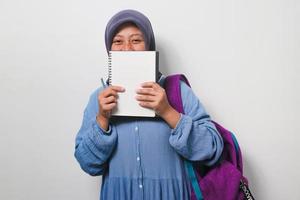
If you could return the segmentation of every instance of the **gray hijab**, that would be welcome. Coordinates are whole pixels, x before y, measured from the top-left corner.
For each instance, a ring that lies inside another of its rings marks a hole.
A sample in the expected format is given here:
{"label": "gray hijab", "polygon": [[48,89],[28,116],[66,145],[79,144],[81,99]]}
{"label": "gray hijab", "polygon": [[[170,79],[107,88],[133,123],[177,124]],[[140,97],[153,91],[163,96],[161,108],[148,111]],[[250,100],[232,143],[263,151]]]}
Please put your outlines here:
{"label": "gray hijab", "polygon": [[147,51],[148,50],[153,51],[156,49],[155,44],[155,40],[154,35],[151,24],[149,20],[146,16],[139,12],[134,10],[122,10],[114,15],[109,21],[106,27],[105,34],[105,41],[107,52],[111,50],[112,40],[114,36],[118,30],[119,27],[125,23],[126,23],[130,22],[135,24],[142,32],[143,33]]}

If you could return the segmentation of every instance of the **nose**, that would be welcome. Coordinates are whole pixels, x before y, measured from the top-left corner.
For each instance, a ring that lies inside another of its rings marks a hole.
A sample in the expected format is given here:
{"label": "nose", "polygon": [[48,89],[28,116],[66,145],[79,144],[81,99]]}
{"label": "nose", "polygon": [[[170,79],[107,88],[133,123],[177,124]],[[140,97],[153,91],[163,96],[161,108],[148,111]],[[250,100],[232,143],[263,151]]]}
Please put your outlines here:
{"label": "nose", "polygon": [[123,48],[123,51],[130,51],[134,50],[132,44],[130,42],[126,42],[123,46],[122,50]]}

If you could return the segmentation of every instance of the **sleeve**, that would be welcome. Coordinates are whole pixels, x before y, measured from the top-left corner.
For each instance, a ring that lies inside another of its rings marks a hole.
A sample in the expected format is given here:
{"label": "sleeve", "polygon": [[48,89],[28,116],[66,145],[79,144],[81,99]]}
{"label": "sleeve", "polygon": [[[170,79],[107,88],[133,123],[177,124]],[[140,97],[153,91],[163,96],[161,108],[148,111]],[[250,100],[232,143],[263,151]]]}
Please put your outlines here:
{"label": "sleeve", "polygon": [[103,130],[98,124],[96,120],[96,116],[98,112],[98,94],[100,90],[98,89],[91,95],[88,104],[85,109],[82,124],[77,134],[75,142],[75,152],[74,154],[82,169],[87,173],[93,176],[103,175],[107,166],[107,161],[112,153],[116,144],[117,139],[117,135],[114,126],[110,123],[108,131]]}
{"label": "sleeve", "polygon": [[187,86],[184,82],[181,82],[181,93],[183,104],[185,114],[181,114],[180,119],[175,128],[171,130],[171,134],[169,140],[172,147],[181,155],[185,158],[192,161],[200,161],[209,166],[217,162],[222,152],[223,148],[223,141],[215,126],[211,121],[210,117],[206,112],[203,106],[193,92],[191,88]]}

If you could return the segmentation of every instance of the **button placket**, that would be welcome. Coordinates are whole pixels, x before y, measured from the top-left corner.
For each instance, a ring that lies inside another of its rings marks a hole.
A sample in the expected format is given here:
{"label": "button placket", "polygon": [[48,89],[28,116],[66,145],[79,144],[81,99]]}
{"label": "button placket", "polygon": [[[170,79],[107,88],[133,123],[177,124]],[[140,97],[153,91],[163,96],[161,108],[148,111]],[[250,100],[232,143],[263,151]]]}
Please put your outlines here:
{"label": "button placket", "polygon": [[[143,172],[141,163],[141,159],[140,144],[140,138],[138,122],[137,120],[134,127],[134,131],[136,135],[137,143],[137,147],[136,151],[137,153],[136,157],[138,173],[138,187],[141,191],[142,193],[143,185]],[[142,194],[141,194],[142,196],[144,195]]]}

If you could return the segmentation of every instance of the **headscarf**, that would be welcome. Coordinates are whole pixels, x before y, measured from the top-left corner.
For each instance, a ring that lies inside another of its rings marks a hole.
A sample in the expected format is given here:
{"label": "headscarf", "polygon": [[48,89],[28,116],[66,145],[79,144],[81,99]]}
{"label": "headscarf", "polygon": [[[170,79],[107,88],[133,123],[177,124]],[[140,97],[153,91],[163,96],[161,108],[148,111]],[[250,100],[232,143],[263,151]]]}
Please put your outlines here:
{"label": "headscarf", "polygon": [[143,34],[145,42],[146,48],[146,49],[151,51],[155,51],[156,47],[155,46],[155,40],[154,35],[151,24],[148,18],[143,14],[135,10],[122,10],[114,15],[109,21],[106,27],[105,34],[105,41],[107,52],[111,50],[111,47],[113,38],[117,32],[119,27],[125,23],[129,23],[127,22],[133,23],[140,29]]}

